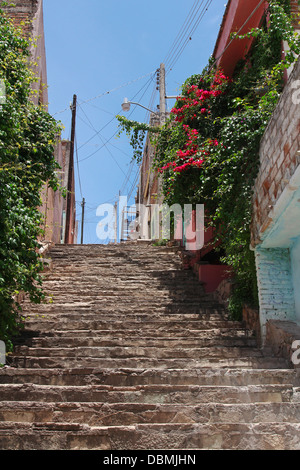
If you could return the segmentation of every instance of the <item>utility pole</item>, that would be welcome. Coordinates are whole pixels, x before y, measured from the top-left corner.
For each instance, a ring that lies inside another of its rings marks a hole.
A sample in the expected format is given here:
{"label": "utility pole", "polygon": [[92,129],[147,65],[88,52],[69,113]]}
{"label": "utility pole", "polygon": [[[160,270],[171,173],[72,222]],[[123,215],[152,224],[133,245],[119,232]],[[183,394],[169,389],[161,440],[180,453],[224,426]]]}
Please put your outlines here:
{"label": "utility pole", "polygon": [[160,96],[160,123],[164,125],[166,118],[166,85],[165,81],[166,77],[165,68],[165,64],[161,63],[160,66],[159,84]]}
{"label": "utility pole", "polygon": [[74,162],[74,150],[75,134],[76,120],[76,116],[77,96],[73,94],[72,114],[71,137],[70,148],[70,152],[69,167],[68,174],[67,197],[66,217],[65,240],[65,244],[69,243],[70,222],[71,212],[71,195],[73,187]]}
{"label": "utility pole", "polygon": [[117,212],[118,204],[119,203],[115,202],[114,209],[114,239],[116,244],[117,242],[117,237],[118,239],[117,234],[118,227],[117,220]]}
{"label": "utility pole", "polygon": [[81,205],[82,207],[82,212],[81,229],[81,244],[83,244],[83,240],[84,226],[84,220],[85,204],[85,199],[84,197]]}

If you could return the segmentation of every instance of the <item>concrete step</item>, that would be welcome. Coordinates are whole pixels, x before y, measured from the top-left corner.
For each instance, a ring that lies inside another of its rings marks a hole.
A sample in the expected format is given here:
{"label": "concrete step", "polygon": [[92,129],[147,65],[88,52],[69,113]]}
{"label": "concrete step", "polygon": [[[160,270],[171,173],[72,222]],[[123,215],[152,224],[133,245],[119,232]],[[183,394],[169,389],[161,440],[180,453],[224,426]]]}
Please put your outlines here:
{"label": "concrete step", "polygon": [[90,245],[57,246],[48,254],[52,259],[52,268],[45,273],[44,284],[48,303],[34,306],[25,301],[23,315],[24,331],[18,339],[14,354],[8,356],[8,365],[0,370],[0,449],[21,450],[71,450],[98,449],[104,450],[201,449],[299,449],[300,377],[284,359],[273,357],[271,352],[257,348],[254,332],[244,329],[242,322],[230,321],[226,311],[196,280],[191,270],[183,270],[178,250],[135,243],[101,246]]}
{"label": "concrete step", "polygon": [[86,402],[109,403],[139,403],[160,404],[175,403],[186,404],[213,403],[228,403],[279,402],[288,402],[293,401],[293,384],[277,385],[219,386],[173,385],[140,385],[133,387],[115,387],[104,385],[66,386],[56,386],[29,384],[0,384],[0,391],[1,401],[28,401],[29,396],[31,401],[50,402]]}
{"label": "concrete step", "polygon": [[[136,336],[132,337],[127,336],[126,338],[121,337],[117,338],[110,335],[104,336],[91,336],[87,335],[79,338],[74,335],[70,336],[65,335],[64,337],[46,337],[36,338],[28,341],[28,345],[32,348],[54,348],[61,347],[61,348],[72,347],[143,347],[147,344],[147,347],[168,348],[202,348],[223,346],[230,347],[256,347],[256,340],[254,337],[242,336],[231,336],[227,335],[208,338],[195,337],[165,337],[145,336],[144,338]],[[22,351],[18,348],[14,349],[18,353]]]}
{"label": "concrete step", "polygon": [[32,331],[57,331],[66,330],[70,331],[75,330],[94,330],[92,331],[105,330],[109,331],[126,330],[124,331],[141,329],[146,333],[154,329],[158,332],[165,331],[171,331],[175,334],[184,330],[188,331],[192,330],[201,332],[210,328],[214,329],[225,328],[236,328],[240,329],[242,325],[240,322],[221,320],[189,320],[189,319],[178,321],[176,319],[169,321],[163,320],[160,318],[156,319],[155,317],[148,321],[139,320],[137,316],[136,320],[128,321],[126,319],[113,322],[108,321],[102,321],[101,317],[92,321],[86,320],[80,320],[68,321],[69,318],[53,320],[49,316],[38,315],[38,316],[26,318],[26,327]]}
{"label": "concrete step", "polygon": [[178,449],[229,450],[300,450],[300,423],[253,423],[239,424],[227,423],[197,424],[139,424],[132,426],[91,427],[87,425],[64,423],[43,423],[39,424],[17,423],[1,423],[0,436],[0,449],[23,450],[62,450],[129,450]]}
{"label": "concrete step", "polygon": [[157,347],[155,346],[151,347],[147,345],[138,347],[126,346],[94,346],[86,347],[82,346],[70,347],[58,347],[42,348],[36,347],[20,346],[15,353],[16,358],[19,356],[24,357],[28,356],[33,357],[43,357],[74,358],[78,357],[93,358],[133,358],[138,362],[140,358],[170,359],[174,358],[179,359],[185,358],[186,359],[220,359],[241,358],[245,357],[250,358],[263,357],[263,353],[260,349],[256,348],[230,346],[217,346],[193,348],[194,347],[167,348],[163,346]]}
{"label": "concrete step", "polygon": [[2,401],[0,405],[0,417],[1,423],[17,422],[22,423],[66,423],[87,424],[92,427],[99,426],[117,426],[121,424],[127,426],[149,423],[158,424],[166,423],[174,424],[193,423],[197,424],[226,423],[238,424],[243,423],[300,423],[300,408],[298,404],[289,402],[245,403],[224,404],[220,403],[205,403],[193,405],[177,404],[122,403],[76,402],[69,403],[65,402],[51,402],[43,403],[36,401]]}
{"label": "concrete step", "polygon": [[[255,334],[252,330],[248,330],[241,327],[237,328],[222,327],[220,328],[206,328],[202,325],[202,329],[189,329],[185,328],[179,329],[169,329],[159,330],[155,328],[148,325],[147,331],[142,329],[143,322],[139,321],[139,328],[131,329],[115,329],[113,333],[113,338],[118,339],[129,339],[150,338],[148,339],[163,338],[172,340],[197,339],[198,340],[225,338],[255,338]],[[35,329],[31,330],[26,323],[26,328],[22,332],[20,337],[25,339],[38,338],[48,338],[75,337],[79,338],[92,337],[96,338],[101,337],[105,338],[107,337],[111,338],[111,329],[82,329],[74,330],[76,329],[49,330],[39,331]]]}
{"label": "concrete step", "polygon": [[130,369],[120,368],[82,368],[67,369],[61,368],[53,369],[49,368],[45,369],[33,369],[7,367],[0,369],[0,384],[21,384],[30,383],[40,385],[94,385],[131,386],[161,384],[164,385],[215,385],[226,386],[267,385],[280,385],[291,384],[295,387],[300,384],[300,379],[294,369],[259,369],[219,368],[163,369],[140,369],[136,367]]}
{"label": "concrete step", "polygon": [[115,368],[120,369],[125,368],[152,369],[186,369],[188,370],[198,368],[210,369],[213,368],[220,368],[269,369],[289,368],[287,362],[284,358],[265,357],[221,358],[212,358],[192,359],[180,358],[168,359],[146,358],[115,358],[97,358],[83,357],[78,355],[77,357],[53,357],[15,356],[9,357],[8,363],[13,367],[32,368],[59,368],[63,369],[68,368],[76,368],[80,367],[85,368]]}
{"label": "concrete step", "polygon": [[212,310],[211,312],[207,309],[201,309],[198,314],[193,308],[191,313],[182,313],[181,308],[178,312],[175,310],[167,307],[158,309],[153,306],[152,307],[139,305],[133,313],[132,303],[127,306],[123,305],[116,309],[112,304],[110,307],[106,304],[101,310],[99,308],[92,305],[88,309],[84,304],[81,308],[76,306],[76,303],[74,302],[76,309],[63,309],[63,305],[53,307],[49,306],[45,308],[26,310],[22,313],[26,321],[37,318],[44,318],[55,319],[56,317],[62,320],[78,320],[79,317],[86,321],[90,320],[92,321],[101,318],[102,321],[119,322],[121,314],[127,322],[131,320],[147,321],[148,322],[160,320],[165,322],[169,320],[172,321],[185,321],[189,320],[196,321],[201,320],[226,321],[223,315]]}

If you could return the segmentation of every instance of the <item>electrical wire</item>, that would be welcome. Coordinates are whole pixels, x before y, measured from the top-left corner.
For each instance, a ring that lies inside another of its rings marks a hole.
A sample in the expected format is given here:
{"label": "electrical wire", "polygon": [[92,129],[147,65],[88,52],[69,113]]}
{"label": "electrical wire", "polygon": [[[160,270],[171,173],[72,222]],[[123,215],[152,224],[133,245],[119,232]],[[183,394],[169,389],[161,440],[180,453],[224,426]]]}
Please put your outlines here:
{"label": "electrical wire", "polygon": [[140,168],[138,168],[135,178],[135,179],[128,194],[128,200],[130,200],[132,194],[137,185],[138,180],[140,173]]}
{"label": "electrical wire", "polygon": [[200,0],[195,0],[195,1],[185,21],[175,39],[171,47],[164,60],[164,63],[167,64],[173,52],[177,46],[177,42],[181,42],[180,41],[182,37],[185,33],[188,26],[192,20],[191,18],[195,11],[195,9]]}
{"label": "electrical wire", "polygon": [[[112,93],[122,88],[130,85],[149,76],[150,75],[154,75],[152,74],[156,72],[151,72],[147,74],[130,81],[121,85],[120,85],[117,87],[108,91],[106,91],[94,97],[84,101],[79,104],[84,104],[100,98],[104,96]],[[68,106],[62,110],[57,112],[51,115],[53,116],[64,113],[66,111],[71,107],[69,106]]]}
{"label": "electrical wire", "polygon": [[151,72],[136,79],[124,84],[117,87],[109,91],[107,91],[94,97],[84,101],[80,103],[82,105],[90,102],[101,97],[114,92],[120,89],[130,85],[149,76],[151,76],[156,72],[154,71]]}
{"label": "electrical wire", "polygon": [[[130,157],[130,155],[122,149],[113,144],[109,142],[106,143],[115,148],[128,157]],[[86,126],[95,131],[95,129],[92,125],[87,122],[79,115],[77,116]],[[97,146],[97,144],[94,145]]]}
{"label": "electrical wire", "polygon": [[[110,120],[98,131],[96,131],[96,135],[95,133],[92,137],[79,147],[79,149],[80,149],[86,145],[88,143],[101,132],[112,122],[115,120],[115,114],[114,117]],[[137,94],[135,95],[133,99],[135,99],[135,98],[140,92],[148,83],[148,81],[152,82],[150,81],[154,78],[152,77],[150,77],[150,78]],[[80,161],[83,161],[89,158],[99,151],[103,146],[102,147],[90,155],[91,156],[86,157]],[[111,140],[117,135],[118,131],[116,131],[113,135],[107,142]],[[117,114],[121,113],[122,109],[121,108]],[[84,103],[79,103],[82,104]]]}
{"label": "electrical wire", "polygon": [[103,144],[102,148],[105,147],[109,154],[112,158],[122,173],[126,176],[125,172],[119,164],[117,160],[109,149],[108,150],[107,144],[102,137],[99,132],[97,132],[93,125],[80,104],[79,106],[81,110],[82,111],[89,122],[92,128],[100,139]]}
{"label": "electrical wire", "polygon": [[197,14],[198,15],[195,23],[191,25],[191,29],[187,30],[187,35],[185,39],[181,40],[177,47],[177,48],[169,60],[166,66],[168,74],[172,70],[176,63],[179,59],[187,45],[192,38],[192,37],[199,25],[205,14],[208,10],[213,0],[207,0],[201,11],[199,12],[204,2],[203,0],[202,1],[196,13],[193,18],[193,21]]}
{"label": "electrical wire", "polygon": [[[90,158],[96,154],[98,152],[109,142],[118,134],[118,130],[116,130],[112,136],[107,140],[106,140],[105,144],[89,155],[78,161],[80,162],[84,161]],[[83,144],[78,148],[80,149],[83,147],[93,139],[113,121],[116,119],[115,116],[109,121],[98,131],[89,139]],[[132,99],[132,100],[136,98],[146,85],[153,80],[153,76],[157,72],[155,71],[150,78],[146,83],[136,94]],[[117,113],[117,114],[121,113],[122,109]],[[133,111],[129,114],[131,115]]]}

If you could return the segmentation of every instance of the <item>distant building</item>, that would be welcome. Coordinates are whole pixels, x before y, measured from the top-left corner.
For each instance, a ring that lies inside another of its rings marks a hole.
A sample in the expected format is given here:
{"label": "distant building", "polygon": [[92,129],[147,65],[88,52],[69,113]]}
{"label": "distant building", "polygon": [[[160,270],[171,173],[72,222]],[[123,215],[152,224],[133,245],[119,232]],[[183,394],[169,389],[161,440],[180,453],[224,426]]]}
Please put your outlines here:
{"label": "distant building", "polygon": [[[146,139],[140,171],[140,175],[137,193],[135,201],[137,206],[137,212],[139,220],[138,228],[139,232],[139,239],[151,239],[154,237],[153,228],[153,208],[155,204],[161,204],[163,200],[160,189],[160,179],[158,171],[153,169],[153,162],[155,154],[155,149],[151,143],[149,134]],[[159,117],[152,113],[150,120],[150,125],[154,127],[160,125]],[[141,207],[143,207],[143,214],[141,208]]]}

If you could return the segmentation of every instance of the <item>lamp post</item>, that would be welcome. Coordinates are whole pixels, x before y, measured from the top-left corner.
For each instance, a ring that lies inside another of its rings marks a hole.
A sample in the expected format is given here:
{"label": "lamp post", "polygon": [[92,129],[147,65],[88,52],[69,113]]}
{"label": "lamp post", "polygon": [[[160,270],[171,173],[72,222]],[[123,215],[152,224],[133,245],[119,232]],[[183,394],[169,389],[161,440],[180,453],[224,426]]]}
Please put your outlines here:
{"label": "lamp post", "polygon": [[155,112],[144,106],[139,103],[134,102],[130,102],[126,97],[122,104],[122,108],[125,112],[130,110],[130,105],[132,104],[140,106],[154,114],[160,117],[160,124],[164,124],[166,120],[166,99],[172,99],[178,97],[171,97],[166,96],[166,80],[165,65],[161,62],[159,72],[159,87],[160,95],[159,112]]}
{"label": "lamp post", "polygon": [[137,105],[149,111],[154,114],[158,115],[160,114],[159,112],[155,112],[144,106],[139,103],[130,101],[126,98],[124,98],[124,100],[122,104],[122,110],[126,112],[130,110],[131,104],[133,105]]}
{"label": "lamp post", "polygon": [[166,89],[165,76],[166,78],[165,69],[165,65],[162,63],[159,70],[159,83],[160,97],[159,112],[155,112],[144,106],[139,103],[130,101],[129,102],[128,98],[124,98],[122,105],[122,110],[125,112],[129,111],[131,104],[139,106],[147,110],[160,118],[160,123],[164,125],[166,118],[166,99],[176,99],[180,97],[176,96],[166,96]]}

